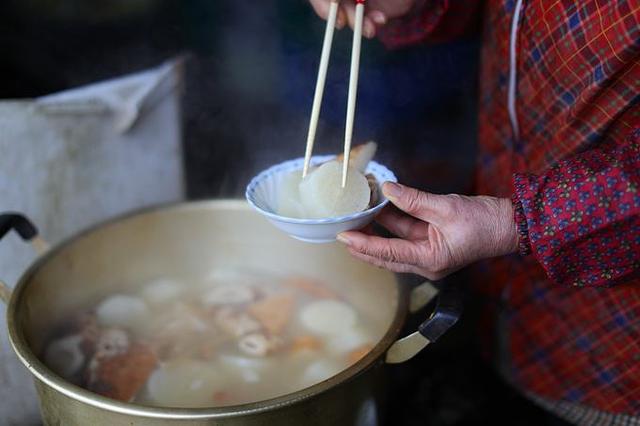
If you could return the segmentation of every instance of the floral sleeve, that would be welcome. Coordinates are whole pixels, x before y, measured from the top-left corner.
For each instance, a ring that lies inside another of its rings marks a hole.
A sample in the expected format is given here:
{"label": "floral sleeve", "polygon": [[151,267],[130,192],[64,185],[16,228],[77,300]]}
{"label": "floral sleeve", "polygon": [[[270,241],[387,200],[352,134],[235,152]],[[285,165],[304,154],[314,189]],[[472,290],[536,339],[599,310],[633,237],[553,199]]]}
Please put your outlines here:
{"label": "floral sleeve", "polygon": [[558,163],[543,175],[514,174],[514,206],[516,223],[519,233],[525,233],[525,244],[521,244],[521,252],[530,251],[542,265],[551,279],[558,283],[579,286],[604,286],[627,280],[640,271],[640,127],[635,127],[628,137],[618,142],[612,138],[599,147],[585,151]]}
{"label": "floral sleeve", "polygon": [[474,31],[478,28],[481,0],[417,0],[411,12],[404,17],[392,20],[381,30],[379,38],[388,48],[398,48],[426,41],[433,42],[444,42],[465,35]]}

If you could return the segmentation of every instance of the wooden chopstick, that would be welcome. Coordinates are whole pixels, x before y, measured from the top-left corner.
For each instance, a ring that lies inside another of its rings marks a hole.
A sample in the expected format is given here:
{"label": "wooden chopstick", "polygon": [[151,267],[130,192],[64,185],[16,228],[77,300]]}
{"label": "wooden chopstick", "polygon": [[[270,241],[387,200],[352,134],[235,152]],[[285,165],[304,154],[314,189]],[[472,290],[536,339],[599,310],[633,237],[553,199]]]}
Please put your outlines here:
{"label": "wooden chopstick", "polygon": [[327,20],[316,85],[307,139],[306,144],[305,155],[302,178],[304,178],[307,174],[312,153],[322,101],[325,84],[331,49],[338,9],[338,0],[332,0],[330,4],[330,8]]}
{"label": "wooden chopstick", "polygon": [[344,152],[344,160],[342,174],[342,187],[346,187],[349,160],[353,131],[353,127],[355,115],[355,109],[357,93],[358,79],[362,32],[364,12],[364,0],[356,0],[356,4],[354,30],[351,61],[350,75],[346,121],[345,129]]}

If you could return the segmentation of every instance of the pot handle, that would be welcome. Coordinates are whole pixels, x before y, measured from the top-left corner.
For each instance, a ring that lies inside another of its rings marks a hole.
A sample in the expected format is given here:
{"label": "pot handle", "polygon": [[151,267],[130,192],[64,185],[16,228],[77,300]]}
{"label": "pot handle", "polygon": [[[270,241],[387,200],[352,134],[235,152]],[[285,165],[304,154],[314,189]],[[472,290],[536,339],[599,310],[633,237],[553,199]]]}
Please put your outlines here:
{"label": "pot handle", "polygon": [[391,364],[404,362],[412,358],[429,344],[436,341],[456,323],[462,313],[463,307],[462,299],[459,289],[454,285],[444,285],[439,291],[431,282],[427,281],[411,291],[409,311],[415,313],[430,302],[433,298],[437,297],[436,307],[429,318],[420,325],[417,331],[393,343],[387,352],[385,362]]}
{"label": "pot handle", "polygon": [[[14,230],[24,240],[30,242],[38,254],[41,254],[48,250],[49,246],[38,234],[38,230],[34,224],[26,217],[20,213],[10,212],[0,214],[0,241],[9,231]],[[7,303],[11,295],[11,288],[4,282],[0,281],[0,299]]]}

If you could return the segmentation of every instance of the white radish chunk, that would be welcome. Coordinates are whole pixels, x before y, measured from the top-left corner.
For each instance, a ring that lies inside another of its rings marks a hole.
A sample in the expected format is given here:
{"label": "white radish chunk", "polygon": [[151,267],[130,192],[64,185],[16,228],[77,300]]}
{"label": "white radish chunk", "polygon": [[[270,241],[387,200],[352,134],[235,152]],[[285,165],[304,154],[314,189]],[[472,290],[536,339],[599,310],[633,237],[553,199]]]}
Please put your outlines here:
{"label": "white radish chunk", "polygon": [[374,341],[366,330],[358,326],[353,327],[346,327],[338,334],[327,339],[326,347],[329,352],[334,355],[344,355],[360,347],[367,345],[372,345],[373,341]]}
{"label": "white radish chunk", "polygon": [[143,299],[139,297],[117,294],[107,298],[98,305],[96,309],[96,316],[99,324],[103,326],[112,327],[123,327],[135,330],[140,330],[146,328],[149,317],[149,310]]}
{"label": "white radish chunk", "polygon": [[282,216],[294,218],[304,218],[304,208],[302,205],[300,195],[299,186],[302,180],[302,174],[300,170],[296,170],[282,177],[282,180],[279,186],[277,197],[277,205],[276,212]]}
{"label": "white radish chunk", "polygon": [[168,407],[206,407],[214,405],[211,397],[215,392],[224,391],[228,384],[223,374],[219,373],[212,365],[204,362],[188,360],[180,360],[167,363],[158,368],[149,378],[147,382],[147,394],[153,405]]}
{"label": "white radish chunk", "polygon": [[345,303],[334,300],[321,300],[309,304],[303,307],[300,315],[301,323],[309,330],[316,333],[327,335],[340,335],[346,329],[352,328],[355,324],[357,320],[357,313],[352,307]]}
{"label": "white radish chunk", "polygon": [[85,362],[85,356],[82,351],[81,346],[83,339],[82,335],[71,335],[54,341],[48,345],[45,351],[44,358],[45,362],[49,368],[64,378],[68,379],[78,372]]}
{"label": "white radish chunk", "polygon": [[347,185],[342,189],[342,164],[336,161],[330,161],[322,165],[303,180],[299,186],[302,204],[308,218],[326,218],[346,215],[365,210],[369,204],[370,198],[370,189],[366,177],[356,169],[349,167],[347,177]]}
{"label": "white radish chunk", "polygon": [[259,358],[231,355],[220,355],[218,358],[222,366],[232,374],[239,376],[245,383],[256,383],[261,381],[263,376],[270,368],[274,368],[271,361],[267,358]]}
{"label": "white radish chunk", "polygon": [[260,358],[241,356],[230,354],[221,354],[218,358],[222,365],[226,367],[230,370],[239,370],[248,369],[263,372],[272,366],[272,362],[267,358]]}

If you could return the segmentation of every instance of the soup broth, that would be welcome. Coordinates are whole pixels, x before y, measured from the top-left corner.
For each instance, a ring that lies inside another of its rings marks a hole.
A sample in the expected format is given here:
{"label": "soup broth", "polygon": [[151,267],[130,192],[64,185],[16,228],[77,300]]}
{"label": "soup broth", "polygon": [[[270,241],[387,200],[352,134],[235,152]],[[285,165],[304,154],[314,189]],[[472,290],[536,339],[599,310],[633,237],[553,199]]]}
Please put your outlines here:
{"label": "soup broth", "polygon": [[254,402],[287,394],[313,385],[327,379],[352,365],[369,352],[384,332],[338,290],[319,281],[299,276],[281,277],[264,273],[250,273],[231,270],[219,270],[213,276],[202,279],[161,278],[132,288],[130,292],[111,295],[52,329],[42,357],[46,365],[67,380],[99,394],[123,401],[162,407],[212,407]]}

